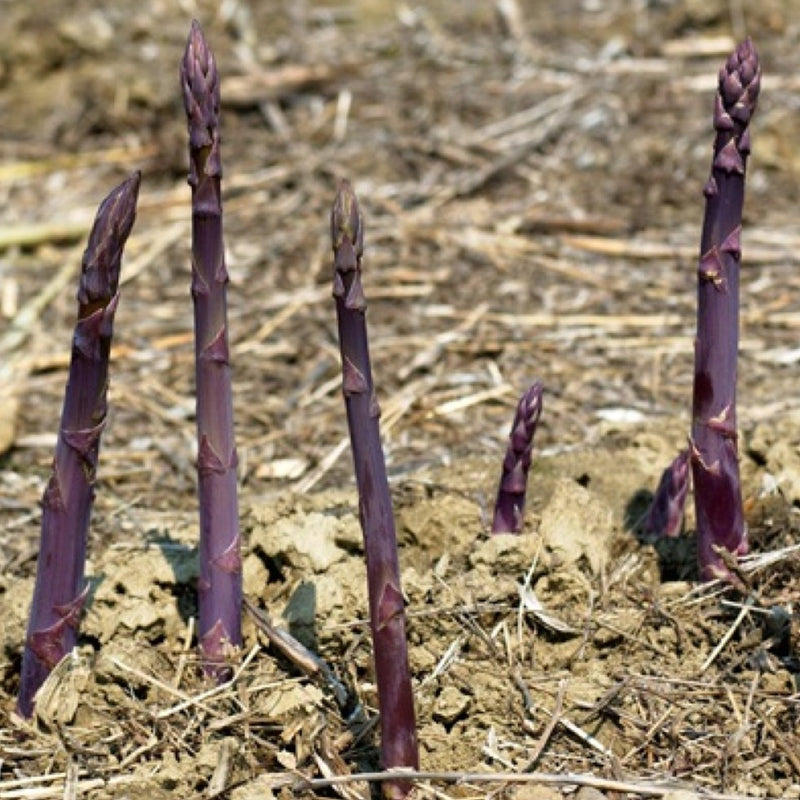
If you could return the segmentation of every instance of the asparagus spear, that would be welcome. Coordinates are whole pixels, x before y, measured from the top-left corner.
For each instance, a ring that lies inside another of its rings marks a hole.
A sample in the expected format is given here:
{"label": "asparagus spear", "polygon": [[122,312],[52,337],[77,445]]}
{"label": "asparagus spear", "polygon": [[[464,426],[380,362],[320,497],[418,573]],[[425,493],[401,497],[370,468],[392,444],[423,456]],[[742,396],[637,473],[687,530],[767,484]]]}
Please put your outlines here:
{"label": "asparagus spear", "polygon": [[528,474],[531,463],[534,434],[541,414],[543,386],[541,381],[536,381],[528,388],[519,401],[510,433],[494,510],[492,533],[517,533],[521,532],[526,497]]}
{"label": "asparagus spear", "polygon": [[198,488],[200,527],[200,576],[198,584],[198,627],[200,646],[207,672],[222,680],[228,674],[223,665],[228,647],[241,645],[242,580],[237,491],[237,458],[235,444],[228,338],[226,287],[228,280],[223,251],[219,117],[220,94],[217,67],[199,25],[195,20],[192,25],[180,71],[184,103],[188,122],[190,165],[189,182],[192,189],[192,294],[194,305],[197,433],[198,441]]}
{"label": "asparagus spear", "polygon": [[644,522],[644,532],[648,539],[655,540],[663,537],[674,538],[680,534],[684,516],[684,511],[689,485],[689,473],[690,451],[688,447],[680,452],[663,472]]}
{"label": "asparagus spear", "polygon": [[55,665],[75,646],[81,612],[88,592],[84,579],[87,538],[92,506],[101,435],[106,425],[108,369],[114,317],[119,298],[118,287],[122,252],[134,222],[140,179],[138,171],[112,191],[100,205],[83,257],[78,293],[78,314],[73,337],[72,354],[52,472],[43,497],[40,547],[35,585],[23,656],[17,707],[22,716],[30,717],[33,711],[34,695]]}
{"label": "asparagus spear", "polygon": [[720,72],[713,119],[716,132],[710,178],[704,189],[706,203],[699,258],[697,327],[691,444],[691,457],[697,521],[698,554],[701,574],[704,579],[729,578],[730,574],[716,548],[723,548],[736,557],[747,552],[747,534],[743,511],[737,450],[736,401],[740,243],[746,164],[750,149],[749,122],[755,110],[761,81],[760,65],[753,45],[749,38],[736,48]]}
{"label": "asparagus spear", "polygon": [[[331,214],[331,230],[334,254],[334,296],[336,304],[343,375],[343,387],[359,500],[360,519],[365,546],[370,617],[381,724],[381,754],[384,768],[419,766],[414,704],[408,661],[403,595],[401,588],[395,528],[390,493],[381,443],[379,423],[380,410],[375,396],[370,362],[365,315],[366,304],[361,281],[361,261],[363,249],[363,226],[357,199],[349,182],[342,181]],[[395,781],[385,784],[385,796],[393,798],[404,798],[410,790],[408,782]]]}

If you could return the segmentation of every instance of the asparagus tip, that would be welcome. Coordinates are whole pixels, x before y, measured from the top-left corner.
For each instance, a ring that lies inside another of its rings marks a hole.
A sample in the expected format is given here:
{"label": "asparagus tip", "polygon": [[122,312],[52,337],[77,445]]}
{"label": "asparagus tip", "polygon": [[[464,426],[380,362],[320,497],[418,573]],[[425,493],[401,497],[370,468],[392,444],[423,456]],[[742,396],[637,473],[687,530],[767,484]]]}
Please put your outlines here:
{"label": "asparagus tip", "polygon": [[761,84],[761,70],[758,55],[751,39],[748,37],[737,46],[720,71],[719,76],[718,104],[715,114],[715,126],[720,130],[731,130],[737,122],[742,128],[747,125],[756,107]]}
{"label": "asparagus tip", "polygon": [[517,406],[502,467],[502,474],[496,500],[492,528],[492,533],[519,533],[522,528],[522,519],[527,489],[528,474],[532,458],[533,440],[542,409],[543,383],[537,379],[522,395]]}
{"label": "asparagus tip", "polygon": [[118,287],[122,250],[134,225],[141,173],[136,171],[109,193],[99,206],[83,257],[82,274],[78,294],[79,303],[83,306],[90,306],[95,303],[107,303],[116,292]]}
{"label": "asparagus tip", "polygon": [[663,472],[645,519],[644,530],[647,540],[652,541],[663,538],[674,538],[680,535],[683,522],[685,505],[688,492],[690,476],[690,449],[686,448],[680,452]]}
{"label": "asparagus tip", "polygon": [[357,198],[350,182],[342,179],[334,202],[331,214],[331,233],[333,248],[335,255],[335,267],[338,272],[346,272],[355,269],[363,251],[363,223]]}
{"label": "asparagus tip", "polygon": [[184,105],[188,120],[190,147],[196,149],[212,146],[217,136],[219,121],[220,96],[219,77],[214,57],[198,22],[193,19],[180,69],[181,86],[183,93]]}

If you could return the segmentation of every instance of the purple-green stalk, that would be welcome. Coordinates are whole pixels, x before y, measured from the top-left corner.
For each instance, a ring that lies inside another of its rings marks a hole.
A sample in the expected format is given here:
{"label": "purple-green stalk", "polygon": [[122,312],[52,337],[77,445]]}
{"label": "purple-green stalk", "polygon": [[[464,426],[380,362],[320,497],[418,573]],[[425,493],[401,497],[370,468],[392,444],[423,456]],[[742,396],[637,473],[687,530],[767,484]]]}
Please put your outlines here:
{"label": "purple-green stalk", "polygon": [[[331,214],[331,231],[334,254],[333,294],[336,303],[343,376],[343,387],[359,501],[359,512],[365,547],[370,616],[381,727],[381,753],[383,768],[418,767],[418,750],[413,695],[408,660],[404,603],[401,585],[395,526],[379,426],[380,409],[375,395],[369,353],[365,314],[366,304],[361,279],[361,262],[363,250],[363,224],[356,197],[349,183],[342,181]],[[384,784],[385,797],[404,798],[410,790],[409,782],[394,781]]]}
{"label": "purple-green stalk", "polygon": [[134,222],[140,179],[138,171],[112,191],[100,205],[83,257],[78,293],[78,314],[73,336],[72,353],[51,477],[43,495],[40,545],[36,578],[25,643],[17,705],[19,713],[28,718],[33,714],[35,693],[58,662],[75,647],[81,612],[89,590],[84,578],[86,550],[101,436],[106,423],[108,371],[114,317],[119,299],[118,285],[122,252]]}
{"label": "purple-green stalk", "polygon": [[237,490],[237,457],[235,444],[228,334],[226,289],[228,280],[223,248],[219,114],[220,101],[219,78],[214,58],[196,20],[192,25],[180,71],[180,77],[188,123],[190,164],[189,181],[192,191],[192,276],[191,291],[194,303],[198,491],[200,528],[200,575],[198,583],[198,631],[201,652],[207,673],[222,681],[230,671],[224,666],[230,647],[241,646],[242,575]]}
{"label": "purple-green stalk", "polygon": [[736,389],[739,324],[739,298],[740,238],[744,197],[746,164],[750,149],[749,122],[755,110],[761,81],[760,65],[753,45],[749,38],[736,48],[720,72],[713,119],[716,136],[714,143],[711,175],[704,191],[706,201],[698,273],[698,298],[692,433],[690,445],[696,508],[698,555],[702,579],[730,578],[729,571],[715,548],[723,548],[735,556],[745,554],[748,548],[739,474],[736,416]]}
{"label": "purple-green stalk", "polygon": [[510,433],[494,509],[492,533],[519,533],[522,528],[529,470],[531,463],[534,436],[542,408],[543,385],[541,381],[536,381],[528,388],[519,401]]}
{"label": "purple-green stalk", "polygon": [[686,448],[680,452],[663,472],[644,522],[644,533],[648,539],[655,540],[666,537],[676,538],[681,532],[689,483],[690,450]]}

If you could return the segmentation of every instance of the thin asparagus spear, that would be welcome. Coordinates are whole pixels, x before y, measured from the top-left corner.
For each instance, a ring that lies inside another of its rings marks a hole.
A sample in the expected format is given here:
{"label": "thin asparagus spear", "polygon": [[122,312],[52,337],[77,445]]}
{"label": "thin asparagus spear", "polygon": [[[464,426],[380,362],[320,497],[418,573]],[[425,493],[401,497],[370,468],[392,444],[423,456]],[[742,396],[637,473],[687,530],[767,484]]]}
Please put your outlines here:
{"label": "thin asparagus spear", "polygon": [[226,287],[228,279],[223,250],[219,116],[219,78],[214,59],[197,21],[192,25],[180,72],[184,103],[188,121],[190,164],[189,182],[192,189],[192,294],[194,305],[196,387],[198,454],[198,488],[200,527],[200,576],[198,584],[198,627],[200,646],[207,672],[222,680],[228,673],[223,664],[229,646],[241,646],[242,580],[237,490],[237,471],[228,340]]}
{"label": "thin asparagus spear", "polygon": [[78,314],[73,337],[72,354],[52,472],[43,497],[40,547],[35,585],[24,650],[17,707],[22,716],[29,717],[33,714],[34,695],[55,665],[75,646],[81,612],[88,593],[84,578],[87,538],[92,506],[101,435],[106,423],[109,355],[115,314],[119,299],[118,286],[122,252],[134,222],[140,179],[138,171],[112,191],[100,205],[83,257],[78,293]]}
{"label": "thin asparagus spear", "polygon": [[502,467],[502,473],[495,503],[492,533],[519,533],[522,528],[528,477],[532,456],[533,441],[537,424],[541,414],[543,387],[542,381],[536,381],[528,388],[519,401],[510,433],[508,444]]}
{"label": "thin asparagus spear", "polygon": [[[331,213],[331,230],[334,254],[334,296],[336,304],[343,375],[343,387],[359,500],[360,519],[365,546],[370,617],[381,724],[381,752],[383,768],[418,767],[418,752],[414,704],[408,661],[404,607],[392,505],[380,435],[379,420],[380,412],[375,395],[369,355],[365,314],[366,304],[361,281],[361,260],[363,249],[363,226],[357,199],[349,182],[342,181]],[[385,797],[404,798],[410,790],[410,783],[392,780],[384,787]]]}
{"label": "thin asparagus spear", "polygon": [[715,547],[722,547],[735,556],[745,554],[748,548],[739,474],[736,419],[736,384],[739,326],[739,296],[740,238],[744,197],[746,164],[750,149],[749,122],[755,110],[761,82],[761,70],[756,52],[749,38],[736,48],[720,72],[713,119],[716,132],[710,178],[704,189],[706,204],[699,259],[697,328],[691,442],[691,457],[697,521],[698,554],[701,576],[706,579],[731,577]]}

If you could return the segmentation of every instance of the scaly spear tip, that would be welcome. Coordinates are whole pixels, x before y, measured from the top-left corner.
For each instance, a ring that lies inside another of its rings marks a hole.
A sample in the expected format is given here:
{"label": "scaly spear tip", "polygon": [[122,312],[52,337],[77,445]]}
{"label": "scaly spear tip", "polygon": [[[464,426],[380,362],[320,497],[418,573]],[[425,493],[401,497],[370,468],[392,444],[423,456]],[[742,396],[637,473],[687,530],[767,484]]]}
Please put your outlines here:
{"label": "scaly spear tip", "polygon": [[218,132],[219,122],[220,96],[219,76],[213,54],[197,20],[193,20],[186,47],[180,66],[180,79],[185,111],[187,115],[191,147],[197,149],[210,146]]}
{"label": "scaly spear tip", "polygon": [[117,292],[122,251],[134,224],[141,176],[140,171],[135,171],[105,197],[99,206],[82,261],[82,277],[79,285],[78,300],[83,306],[98,301],[107,302]]}
{"label": "scaly spear tip", "polygon": [[[335,252],[339,251],[345,241],[351,245],[357,258],[361,256],[363,247],[363,222],[358,201],[352,186],[348,180],[343,179],[340,183],[331,213],[331,234],[333,248]],[[355,268],[355,263],[347,258],[347,268]]]}

